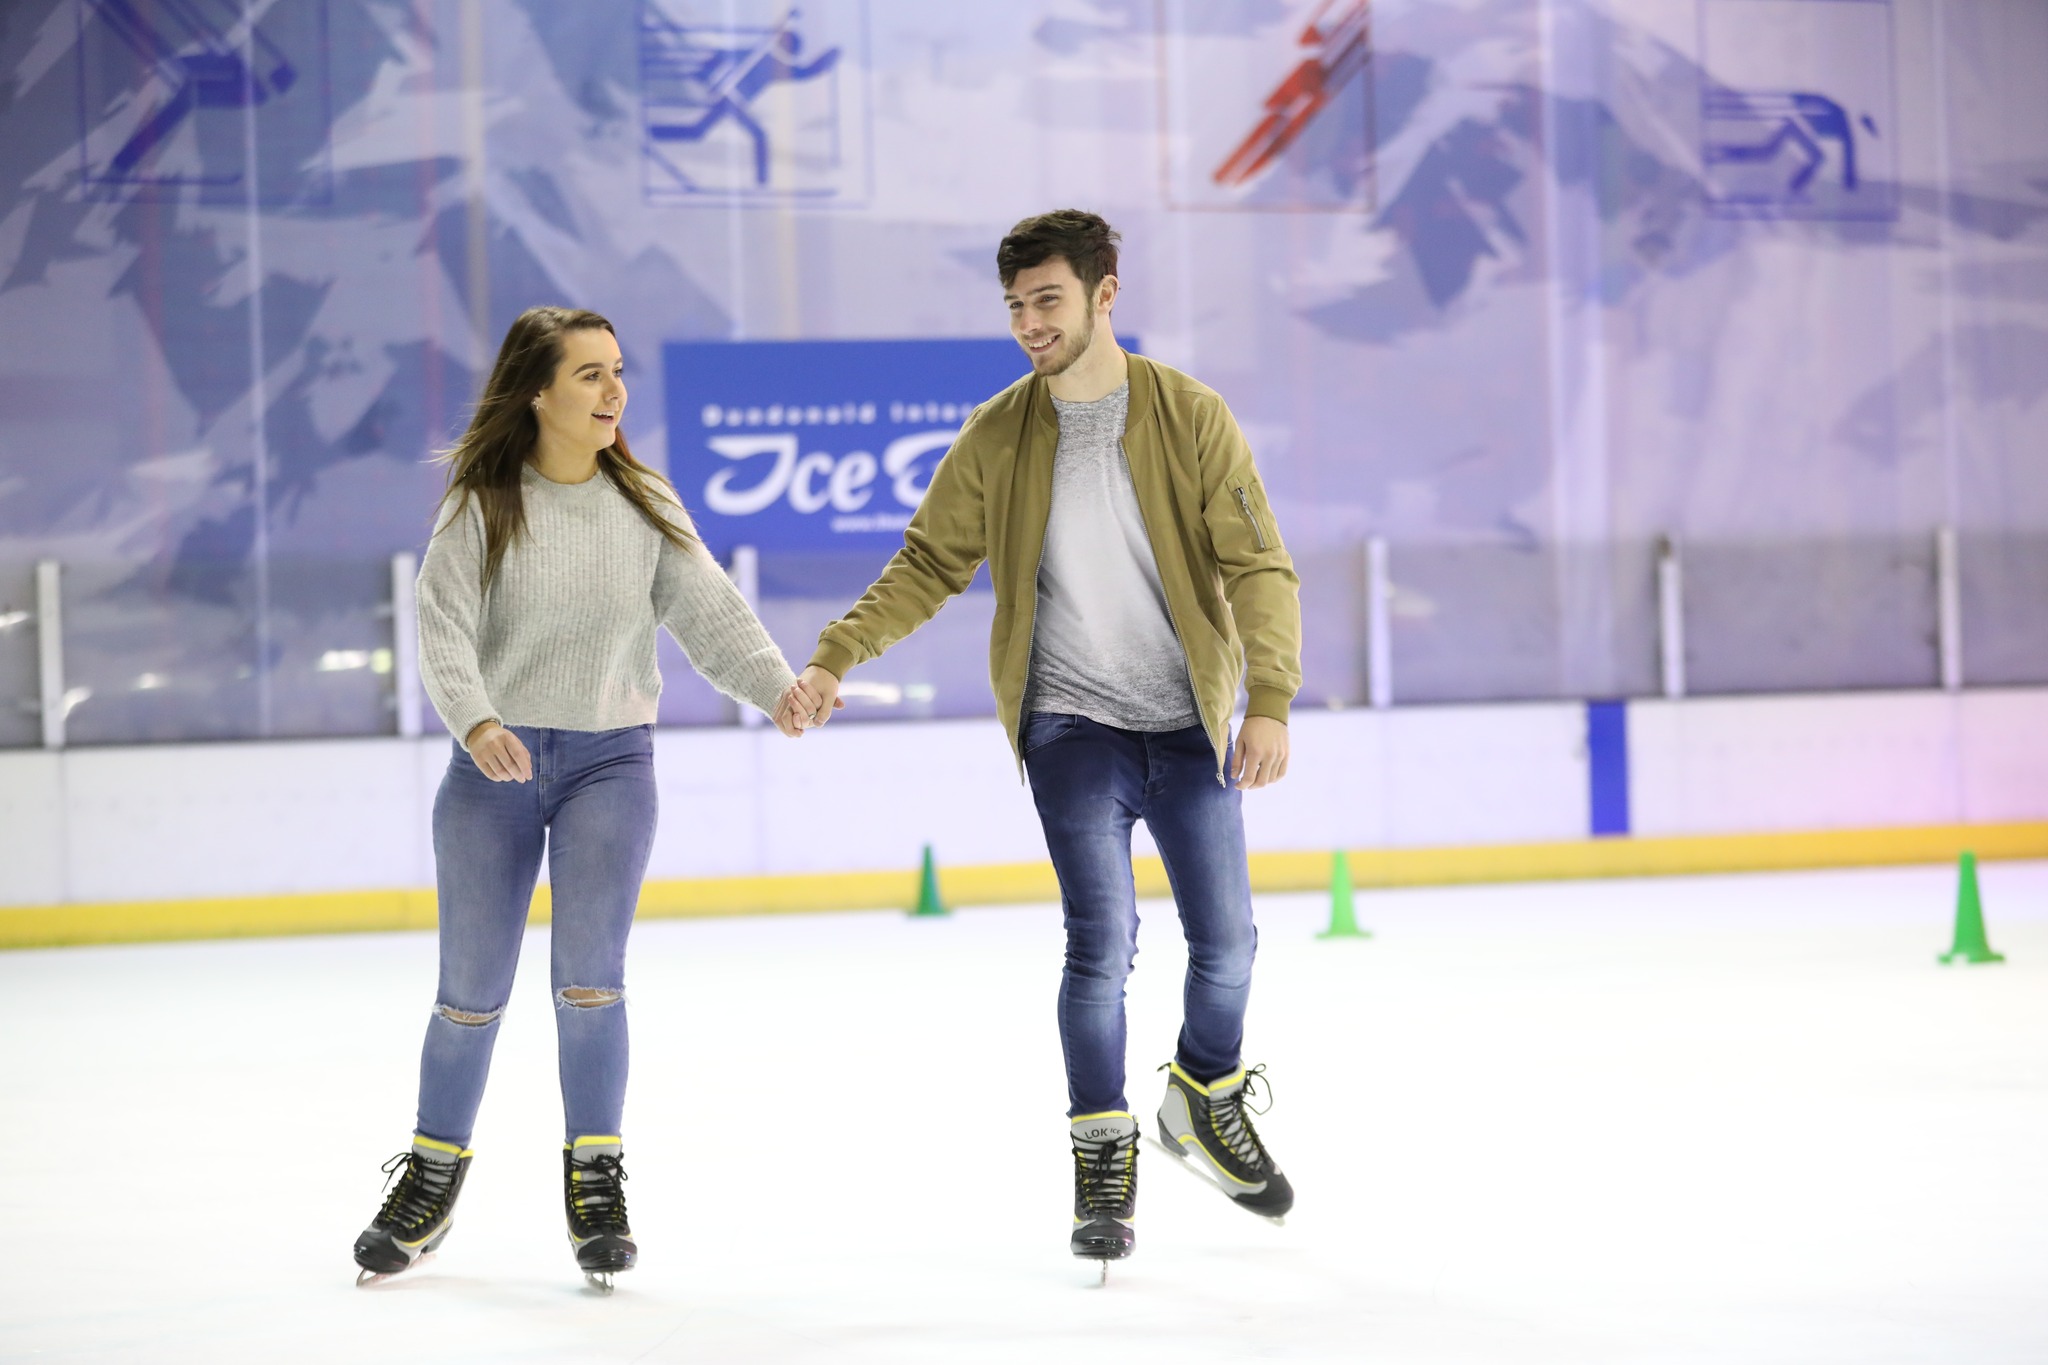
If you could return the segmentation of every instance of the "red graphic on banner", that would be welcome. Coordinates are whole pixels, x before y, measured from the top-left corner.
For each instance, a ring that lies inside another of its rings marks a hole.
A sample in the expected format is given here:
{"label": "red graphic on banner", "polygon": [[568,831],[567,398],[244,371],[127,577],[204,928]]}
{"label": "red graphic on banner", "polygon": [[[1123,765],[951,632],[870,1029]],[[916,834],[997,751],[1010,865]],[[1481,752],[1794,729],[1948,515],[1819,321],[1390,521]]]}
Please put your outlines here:
{"label": "red graphic on banner", "polygon": [[1287,150],[1343,86],[1364,68],[1370,58],[1370,0],[1353,0],[1334,18],[1330,12],[1345,0],[1323,0],[1298,42],[1312,52],[1288,74],[1265,101],[1266,116],[1212,175],[1215,183],[1225,186],[1243,185],[1256,177]]}

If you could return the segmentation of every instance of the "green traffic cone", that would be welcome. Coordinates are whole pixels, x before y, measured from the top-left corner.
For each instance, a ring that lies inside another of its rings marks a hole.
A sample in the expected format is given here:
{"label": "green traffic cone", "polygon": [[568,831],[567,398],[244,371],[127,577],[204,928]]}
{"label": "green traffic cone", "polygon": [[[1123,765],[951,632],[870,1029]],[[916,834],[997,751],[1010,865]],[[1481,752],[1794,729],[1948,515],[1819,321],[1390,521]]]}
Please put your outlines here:
{"label": "green traffic cone", "polygon": [[1317,936],[1322,939],[1341,938],[1370,938],[1370,933],[1360,929],[1356,921],[1353,884],[1346,851],[1338,850],[1333,855],[1331,890],[1331,917],[1329,927]]}
{"label": "green traffic cone", "polygon": [[2005,960],[2003,956],[1992,951],[1987,940],[1976,873],[1976,861],[1973,852],[1964,851],[1959,860],[1959,882],[1953,947],[1938,959],[1945,964],[1961,961],[1972,964],[1999,963]]}
{"label": "green traffic cone", "polygon": [[923,917],[944,916],[950,913],[940,898],[933,848],[928,844],[923,847],[922,864],[917,902],[911,913]]}

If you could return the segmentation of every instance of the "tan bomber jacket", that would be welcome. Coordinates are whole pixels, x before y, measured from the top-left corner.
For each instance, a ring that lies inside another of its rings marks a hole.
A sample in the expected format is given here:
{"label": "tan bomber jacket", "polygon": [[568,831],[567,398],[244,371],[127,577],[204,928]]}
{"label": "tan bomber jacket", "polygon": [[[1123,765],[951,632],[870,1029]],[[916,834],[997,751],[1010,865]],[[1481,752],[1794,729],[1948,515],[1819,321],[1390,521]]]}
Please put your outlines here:
{"label": "tan bomber jacket", "polygon": [[[1251,451],[1221,396],[1185,374],[1140,355],[1129,355],[1129,410],[1123,446],[1177,636],[1187,658],[1193,690],[1221,772],[1239,682],[1248,690],[1248,714],[1285,721],[1301,682],[1299,580],[1272,516]],[[1030,374],[975,409],[938,467],[898,550],[861,600],[824,630],[811,662],[842,678],[851,667],[874,658],[932,618],[947,599],[963,591],[986,559],[997,601],[990,641],[990,674],[1001,720],[1021,761],[1020,732],[1037,600],[1036,582],[1050,509],[1058,423],[1046,381]]]}

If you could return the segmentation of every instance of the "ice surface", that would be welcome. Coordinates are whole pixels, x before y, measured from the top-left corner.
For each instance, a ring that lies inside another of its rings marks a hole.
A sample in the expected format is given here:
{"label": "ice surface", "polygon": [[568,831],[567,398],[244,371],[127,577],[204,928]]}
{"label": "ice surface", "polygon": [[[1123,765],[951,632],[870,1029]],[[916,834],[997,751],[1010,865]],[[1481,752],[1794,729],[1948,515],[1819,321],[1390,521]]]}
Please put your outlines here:
{"label": "ice surface", "polygon": [[[506,1021],[456,1228],[436,1263],[374,1289],[356,1290],[348,1246],[378,1202],[378,1163],[407,1143],[419,1040],[433,996],[433,938],[408,934],[0,954],[1,1358],[63,1361],[800,1362],[1204,1362],[1212,1360],[1535,1363],[2048,1361],[2048,864],[1997,864],[1982,873],[1996,968],[1944,968],[1953,873],[1931,869],[1408,891],[1360,896],[1371,942],[1317,942],[1317,897],[1266,897],[1247,1058],[1270,1063],[1277,1103],[1261,1126],[1301,1195],[1285,1228],[1270,1227],[1145,1154],[1136,1253],[1102,1288],[1065,1252],[1070,1186],[1053,1004],[1062,935],[1051,907],[965,911],[943,922],[873,914],[643,924],[629,964],[636,1062],[625,1143],[642,1263],[608,1300],[586,1292],[561,1231],[558,1110],[543,940],[537,934]],[[1132,1100],[1148,1127],[1176,1027],[1181,954],[1169,906],[1150,903],[1132,1002]]]}

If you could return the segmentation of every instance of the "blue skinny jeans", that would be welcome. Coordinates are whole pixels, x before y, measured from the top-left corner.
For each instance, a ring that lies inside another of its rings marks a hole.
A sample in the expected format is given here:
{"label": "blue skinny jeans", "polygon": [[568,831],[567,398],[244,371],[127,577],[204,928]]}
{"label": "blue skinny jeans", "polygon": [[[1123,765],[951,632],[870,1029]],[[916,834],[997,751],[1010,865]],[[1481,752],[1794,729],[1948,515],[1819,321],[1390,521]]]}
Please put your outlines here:
{"label": "blue skinny jeans", "polygon": [[[439,904],[439,986],[422,1053],[417,1129],[423,1135],[466,1147],[470,1142],[502,1015],[510,994],[543,851],[548,855],[552,893],[551,967],[566,1138],[620,1134],[629,1055],[623,960],[657,821],[651,726],[596,732],[509,726],[531,754],[533,777],[529,782],[492,782],[456,744],[434,806],[433,831]],[[602,1003],[570,1004],[593,995]]]}
{"label": "blue skinny jeans", "polygon": [[1207,1083],[1238,1068],[1256,941],[1239,791],[1218,783],[1214,751],[1202,726],[1161,733],[1130,732],[1069,713],[1028,715],[1021,738],[1026,769],[1062,894],[1067,946],[1057,1011],[1070,1091],[1069,1116],[1127,1110],[1125,984],[1135,962],[1138,919],[1131,862],[1132,826],[1142,817],[1162,855],[1190,953],[1176,1061],[1192,1076]]}

